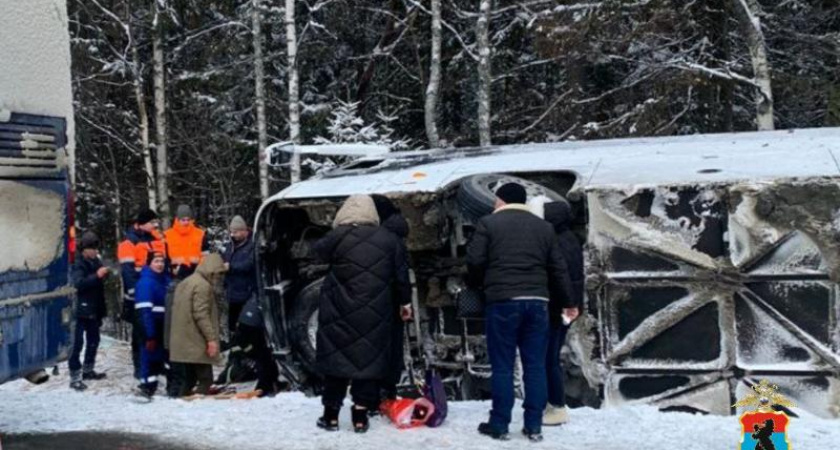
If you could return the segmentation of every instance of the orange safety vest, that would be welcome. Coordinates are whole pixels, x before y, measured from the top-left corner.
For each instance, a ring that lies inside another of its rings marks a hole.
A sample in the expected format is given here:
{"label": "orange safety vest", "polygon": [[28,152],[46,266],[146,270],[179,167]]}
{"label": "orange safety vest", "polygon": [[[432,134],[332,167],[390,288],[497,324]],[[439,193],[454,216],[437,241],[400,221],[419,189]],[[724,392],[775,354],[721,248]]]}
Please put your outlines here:
{"label": "orange safety vest", "polygon": [[177,220],[172,227],[164,233],[167,244],[170,261],[173,266],[182,265],[186,267],[197,266],[200,262],[202,258],[202,247],[205,231],[195,226],[193,222],[186,226],[182,226]]}
{"label": "orange safety vest", "polygon": [[133,263],[136,271],[140,271],[146,264],[148,253],[152,251],[166,255],[166,246],[162,239],[161,234],[155,230],[151,233],[154,239],[152,242],[140,242],[134,243],[128,239],[123,240],[118,246],[117,253],[118,259],[121,264]]}

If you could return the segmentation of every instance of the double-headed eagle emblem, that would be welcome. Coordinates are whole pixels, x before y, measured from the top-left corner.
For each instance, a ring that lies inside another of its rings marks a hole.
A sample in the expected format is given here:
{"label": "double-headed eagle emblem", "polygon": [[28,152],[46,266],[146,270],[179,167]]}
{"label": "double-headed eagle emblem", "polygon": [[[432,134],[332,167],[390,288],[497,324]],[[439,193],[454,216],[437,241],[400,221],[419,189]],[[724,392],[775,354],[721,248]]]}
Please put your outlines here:
{"label": "double-headed eagle emblem", "polygon": [[793,402],[778,392],[778,386],[774,384],[770,384],[767,380],[762,380],[757,384],[752,386],[753,393],[749,394],[733,405],[734,408],[748,407],[749,408],[756,408],[758,412],[773,412],[772,406],[776,405],[788,408],[795,406]]}

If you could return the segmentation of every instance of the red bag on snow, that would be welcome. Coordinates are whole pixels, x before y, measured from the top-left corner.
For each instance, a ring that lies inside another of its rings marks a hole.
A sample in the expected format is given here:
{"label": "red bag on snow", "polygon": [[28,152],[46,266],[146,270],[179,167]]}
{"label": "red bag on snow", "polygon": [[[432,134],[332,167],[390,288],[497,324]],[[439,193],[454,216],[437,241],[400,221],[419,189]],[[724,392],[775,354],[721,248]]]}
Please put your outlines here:
{"label": "red bag on snow", "polygon": [[397,427],[402,429],[418,427],[424,425],[435,412],[435,406],[429,400],[424,397],[420,397],[415,399],[405,398],[394,400],[386,400],[381,403],[380,408],[381,414],[389,418]]}

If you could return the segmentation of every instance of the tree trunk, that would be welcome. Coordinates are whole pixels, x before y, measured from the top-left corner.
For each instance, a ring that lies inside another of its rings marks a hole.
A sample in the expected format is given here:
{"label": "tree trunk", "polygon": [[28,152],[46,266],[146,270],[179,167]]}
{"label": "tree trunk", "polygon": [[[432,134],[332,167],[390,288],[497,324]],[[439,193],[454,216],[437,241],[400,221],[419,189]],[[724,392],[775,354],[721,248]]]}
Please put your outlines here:
{"label": "tree trunk", "polygon": [[[299,145],[300,118],[299,105],[299,86],[297,62],[297,45],[295,15],[295,0],[286,0],[285,5],[285,17],[288,65],[289,115],[290,141]],[[299,182],[301,178],[301,164],[299,152],[295,151],[292,155],[290,179],[291,183]]]}
{"label": "tree trunk", "polygon": [[441,0],[431,0],[431,15],[432,45],[430,63],[430,75],[425,97],[425,124],[427,137],[431,148],[436,148],[440,147],[440,139],[436,123],[436,114],[441,78],[441,43],[442,39],[441,16]]}
{"label": "tree trunk", "polygon": [[154,90],[156,117],[156,137],[157,179],[159,210],[160,215],[166,219],[170,219],[170,212],[168,184],[169,173],[167,153],[167,133],[166,110],[165,77],[163,32],[163,19],[160,14],[158,3],[156,1],[156,8],[154,20],[153,56],[154,72]]}
{"label": "tree trunk", "polygon": [[261,197],[264,201],[269,195],[268,168],[266,157],[264,151],[267,146],[267,132],[265,106],[264,71],[264,64],[262,50],[261,13],[260,9],[261,5],[261,0],[252,0],[252,17],[255,73],[255,99],[257,120],[258,136],[258,150],[259,172],[260,191]]}
{"label": "tree trunk", "polygon": [[757,110],[756,119],[758,130],[774,130],[773,111],[774,107],[772,93],[771,77],[766,42],[761,27],[761,23],[758,14],[758,5],[756,0],[734,0],[736,13],[748,43],[754,74],[754,79],[757,86],[756,101]]}
{"label": "tree trunk", "polygon": [[149,125],[149,121],[143,89],[143,82],[138,53],[136,44],[132,41],[133,78],[134,90],[140,124],[140,133],[143,159],[147,180],[147,190],[148,204],[149,208],[157,210],[157,197],[154,167],[152,161],[150,148]]}
{"label": "tree trunk", "polygon": [[491,69],[491,51],[489,43],[489,24],[491,8],[491,0],[480,0],[479,14],[476,27],[476,39],[478,55],[478,121],[479,143],[481,147],[491,146],[490,111]]}

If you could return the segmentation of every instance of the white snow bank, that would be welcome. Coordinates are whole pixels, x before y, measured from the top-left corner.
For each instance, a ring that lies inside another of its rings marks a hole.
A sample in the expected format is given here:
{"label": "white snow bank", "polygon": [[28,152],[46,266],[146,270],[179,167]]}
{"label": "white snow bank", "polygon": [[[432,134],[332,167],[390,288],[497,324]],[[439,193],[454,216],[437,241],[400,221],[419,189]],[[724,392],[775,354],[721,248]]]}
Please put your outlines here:
{"label": "white snow bank", "polygon": [[[153,434],[165,439],[213,449],[351,449],[374,448],[437,449],[517,449],[530,445],[517,433],[522,426],[521,409],[517,404],[511,426],[512,441],[498,442],[476,434],[476,425],[486,418],[489,402],[450,402],[450,419],[439,429],[398,430],[381,418],[372,419],[371,429],[365,436],[351,432],[348,406],[342,411],[340,431],[331,433],[316,428],[315,421],[321,412],[319,399],[306,397],[299,393],[285,393],[269,399],[245,400],[205,400],[188,402],[160,397],[150,404],[136,404],[128,394],[131,384],[127,346],[112,340],[104,340],[100,368],[108,371],[108,381],[91,384],[91,389],[83,393],[72,392],[67,385],[66,366],[62,367],[62,374],[44,385],[34,386],[18,381],[0,386],[0,433],[68,431],[115,431]],[[571,411],[572,421],[561,428],[544,428],[546,441],[537,447],[556,449],[586,449],[609,450],[644,449],[650,450],[679,448],[705,450],[737,448],[741,435],[737,417],[702,416],[679,413],[660,413],[655,408],[638,406],[604,410],[578,409]],[[840,441],[840,428],[835,421],[810,418],[792,420],[791,441],[795,448],[808,449],[830,448],[829,444]]]}

